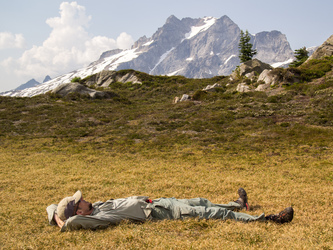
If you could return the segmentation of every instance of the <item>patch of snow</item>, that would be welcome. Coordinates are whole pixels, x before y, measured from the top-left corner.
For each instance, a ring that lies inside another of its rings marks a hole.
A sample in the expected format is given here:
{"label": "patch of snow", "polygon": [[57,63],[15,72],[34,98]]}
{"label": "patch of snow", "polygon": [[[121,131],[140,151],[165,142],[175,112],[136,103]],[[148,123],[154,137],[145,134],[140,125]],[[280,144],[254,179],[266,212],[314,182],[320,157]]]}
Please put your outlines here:
{"label": "patch of snow", "polygon": [[111,70],[112,70],[116,69],[119,64],[130,61],[138,57],[141,53],[142,52],[136,52],[136,47],[135,49],[125,50],[121,52],[120,53],[110,57],[111,58],[106,58],[106,62],[107,61],[111,62],[111,67],[108,68]]}
{"label": "patch of snow", "polygon": [[271,64],[272,67],[275,68],[279,67],[283,65],[288,64],[294,61],[292,60],[294,59],[290,59],[284,62],[279,62]]}
{"label": "patch of snow", "polygon": [[150,70],[149,74],[153,74],[152,73],[155,69],[168,55],[171,51],[175,49],[175,47],[172,48],[166,52],[162,55],[157,63],[153,68],[153,69]]}
{"label": "patch of snow", "polygon": [[153,40],[151,41],[150,41],[142,45],[143,46],[148,46],[154,42],[154,40]]}
{"label": "patch of snow", "polygon": [[225,66],[231,58],[232,60],[232,58],[237,56],[236,55],[231,55],[224,63]]}
{"label": "patch of snow", "polygon": [[307,47],[306,49],[307,51],[311,51],[316,49],[319,47],[317,46],[310,46],[312,47]]}
{"label": "patch of snow", "polygon": [[314,46],[306,48],[307,52],[308,52],[308,56],[310,56],[317,50],[319,46]]}
{"label": "patch of snow", "polygon": [[178,70],[170,73],[166,75],[169,76],[174,76],[175,75],[182,70],[184,69],[182,68]]}
{"label": "patch of snow", "polygon": [[136,48],[134,49],[124,50],[121,52],[112,56],[104,58],[102,62],[95,64],[89,66],[78,70],[74,77],[79,77],[84,78],[90,75],[92,75],[100,72],[104,70],[115,70],[118,66],[119,64],[130,61],[138,57],[139,56],[141,52],[136,52]]}
{"label": "patch of snow", "polygon": [[207,30],[208,29],[216,22],[217,18],[211,17],[205,17],[204,20],[204,25],[200,26],[192,26],[190,32],[185,34],[185,39],[190,39],[195,36],[199,33]]}

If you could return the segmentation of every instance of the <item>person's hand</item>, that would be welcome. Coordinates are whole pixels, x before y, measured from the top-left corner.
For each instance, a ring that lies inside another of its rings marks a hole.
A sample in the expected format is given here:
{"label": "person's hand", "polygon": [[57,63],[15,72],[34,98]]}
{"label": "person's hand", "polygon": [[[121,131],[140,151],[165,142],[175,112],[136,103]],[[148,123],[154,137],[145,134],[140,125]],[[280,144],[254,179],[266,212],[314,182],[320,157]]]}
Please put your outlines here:
{"label": "person's hand", "polygon": [[57,214],[54,214],[54,219],[59,227],[62,228],[65,223],[65,222],[60,219]]}

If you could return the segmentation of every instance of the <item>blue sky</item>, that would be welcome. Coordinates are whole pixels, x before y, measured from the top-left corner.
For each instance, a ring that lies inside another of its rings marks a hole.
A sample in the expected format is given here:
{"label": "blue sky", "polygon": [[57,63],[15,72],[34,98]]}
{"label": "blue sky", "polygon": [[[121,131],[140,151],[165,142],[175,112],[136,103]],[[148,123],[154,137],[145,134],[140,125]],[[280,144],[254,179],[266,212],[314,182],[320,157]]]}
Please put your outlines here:
{"label": "blue sky", "polygon": [[103,51],[116,48],[127,48],[140,37],[144,35],[150,37],[158,28],[162,26],[170,15],[174,15],[180,19],[185,17],[200,18],[206,16],[220,17],[224,15],[228,16],[242,29],[254,34],[263,31],[279,30],[287,36],[293,50],[300,48],[304,46],[308,47],[321,45],[333,32],[333,0],[281,0],[277,1],[261,0],[240,0],[236,1],[224,0],[170,0],[166,1],[152,0],[79,0],[75,1],[41,0],[13,0],[9,1],[1,0],[0,17],[0,92],[10,90],[33,78],[41,82],[46,75],[54,77],[85,66],[98,58]]}

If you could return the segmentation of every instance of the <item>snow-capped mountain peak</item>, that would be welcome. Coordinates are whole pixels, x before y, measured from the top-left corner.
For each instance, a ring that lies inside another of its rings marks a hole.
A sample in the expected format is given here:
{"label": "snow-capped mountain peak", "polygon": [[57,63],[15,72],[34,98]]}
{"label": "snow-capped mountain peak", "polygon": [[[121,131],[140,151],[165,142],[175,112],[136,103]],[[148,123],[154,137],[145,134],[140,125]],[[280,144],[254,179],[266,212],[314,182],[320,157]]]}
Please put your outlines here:
{"label": "snow-capped mountain peak", "polygon": [[[229,75],[240,62],[238,56],[239,52],[238,47],[240,35],[240,29],[228,16],[223,16],[218,19],[214,17],[208,17],[195,19],[189,18],[184,18],[180,20],[174,16],[170,16],[163,27],[159,28],[150,39],[144,36],[134,43],[131,49],[125,50],[118,49],[104,52],[98,60],[83,68],[60,76],[37,86],[20,91],[10,91],[2,94],[9,96],[26,96],[28,97],[47,92],[64,83],[68,83],[75,77],[85,78],[90,75],[95,74],[104,70],[111,70],[132,69],[155,75],[181,75],[191,78],[205,78],[212,77],[216,75]],[[266,63],[272,64],[276,63],[285,62],[293,58],[293,53],[285,36],[280,31],[272,31],[270,32],[260,32],[251,37],[253,42],[254,48],[258,51],[256,58]]]}

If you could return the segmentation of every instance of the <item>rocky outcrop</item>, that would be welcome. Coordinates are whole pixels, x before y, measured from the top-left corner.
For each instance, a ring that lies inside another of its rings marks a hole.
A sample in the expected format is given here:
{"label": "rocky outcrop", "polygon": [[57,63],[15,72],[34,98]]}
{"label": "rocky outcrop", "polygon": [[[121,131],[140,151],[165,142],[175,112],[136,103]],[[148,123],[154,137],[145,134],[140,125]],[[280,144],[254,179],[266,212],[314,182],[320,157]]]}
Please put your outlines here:
{"label": "rocky outcrop", "polygon": [[61,97],[66,97],[69,95],[74,94],[83,96],[88,97],[93,99],[97,98],[99,99],[110,98],[114,96],[115,95],[110,92],[98,91],[88,88],[83,85],[79,83],[68,83],[60,86],[51,91],[51,93],[57,95]]}
{"label": "rocky outcrop", "polygon": [[314,53],[309,57],[307,61],[308,61],[312,59],[320,59],[326,56],[333,56],[333,35],[331,35],[322,45],[318,47]]}
{"label": "rocky outcrop", "polygon": [[115,81],[123,83],[127,83],[131,82],[133,84],[142,84],[142,83],[135,74],[133,71],[132,73],[128,73],[122,76],[116,76],[116,77]]}
{"label": "rocky outcrop", "polygon": [[264,72],[259,76],[258,81],[262,81],[273,86],[279,83],[286,84],[290,84],[295,83],[300,81],[300,71],[296,68],[289,68],[285,69],[279,68],[278,68]]}
{"label": "rocky outcrop", "polygon": [[256,72],[256,74],[260,74],[266,69],[270,70],[273,69],[269,64],[264,63],[257,59],[252,59],[254,60],[251,60],[241,64],[230,76],[230,80],[236,80],[241,76],[254,76]]}
{"label": "rocky outcrop", "polygon": [[126,83],[130,82],[134,84],[142,84],[136,75],[135,71],[131,71],[125,74],[125,75],[115,71],[103,71],[101,72],[96,74],[89,77],[85,83],[88,86],[92,86],[94,85],[102,87],[109,87],[110,83],[117,82]]}
{"label": "rocky outcrop", "polygon": [[[239,66],[230,76],[230,81],[237,80],[241,80],[245,78],[245,82],[239,83],[236,89],[239,92],[248,92],[253,90],[258,91],[266,91],[272,86],[280,84],[284,85],[288,85],[300,81],[300,73],[298,69],[294,68],[282,69],[284,68],[277,68],[273,69],[270,65],[263,63],[256,59],[244,63]],[[255,88],[250,84],[256,81],[259,85]]]}
{"label": "rocky outcrop", "polygon": [[275,73],[270,69],[266,69],[259,75],[258,80],[258,82],[264,82],[264,84],[273,85],[275,85],[279,81],[281,77]]}
{"label": "rocky outcrop", "polygon": [[267,84],[259,84],[255,90],[256,91],[265,91],[269,89],[271,85],[269,83]]}
{"label": "rocky outcrop", "polygon": [[248,92],[250,91],[250,87],[245,83],[241,83],[237,85],[237,89],[236,90],[241,93]]}

